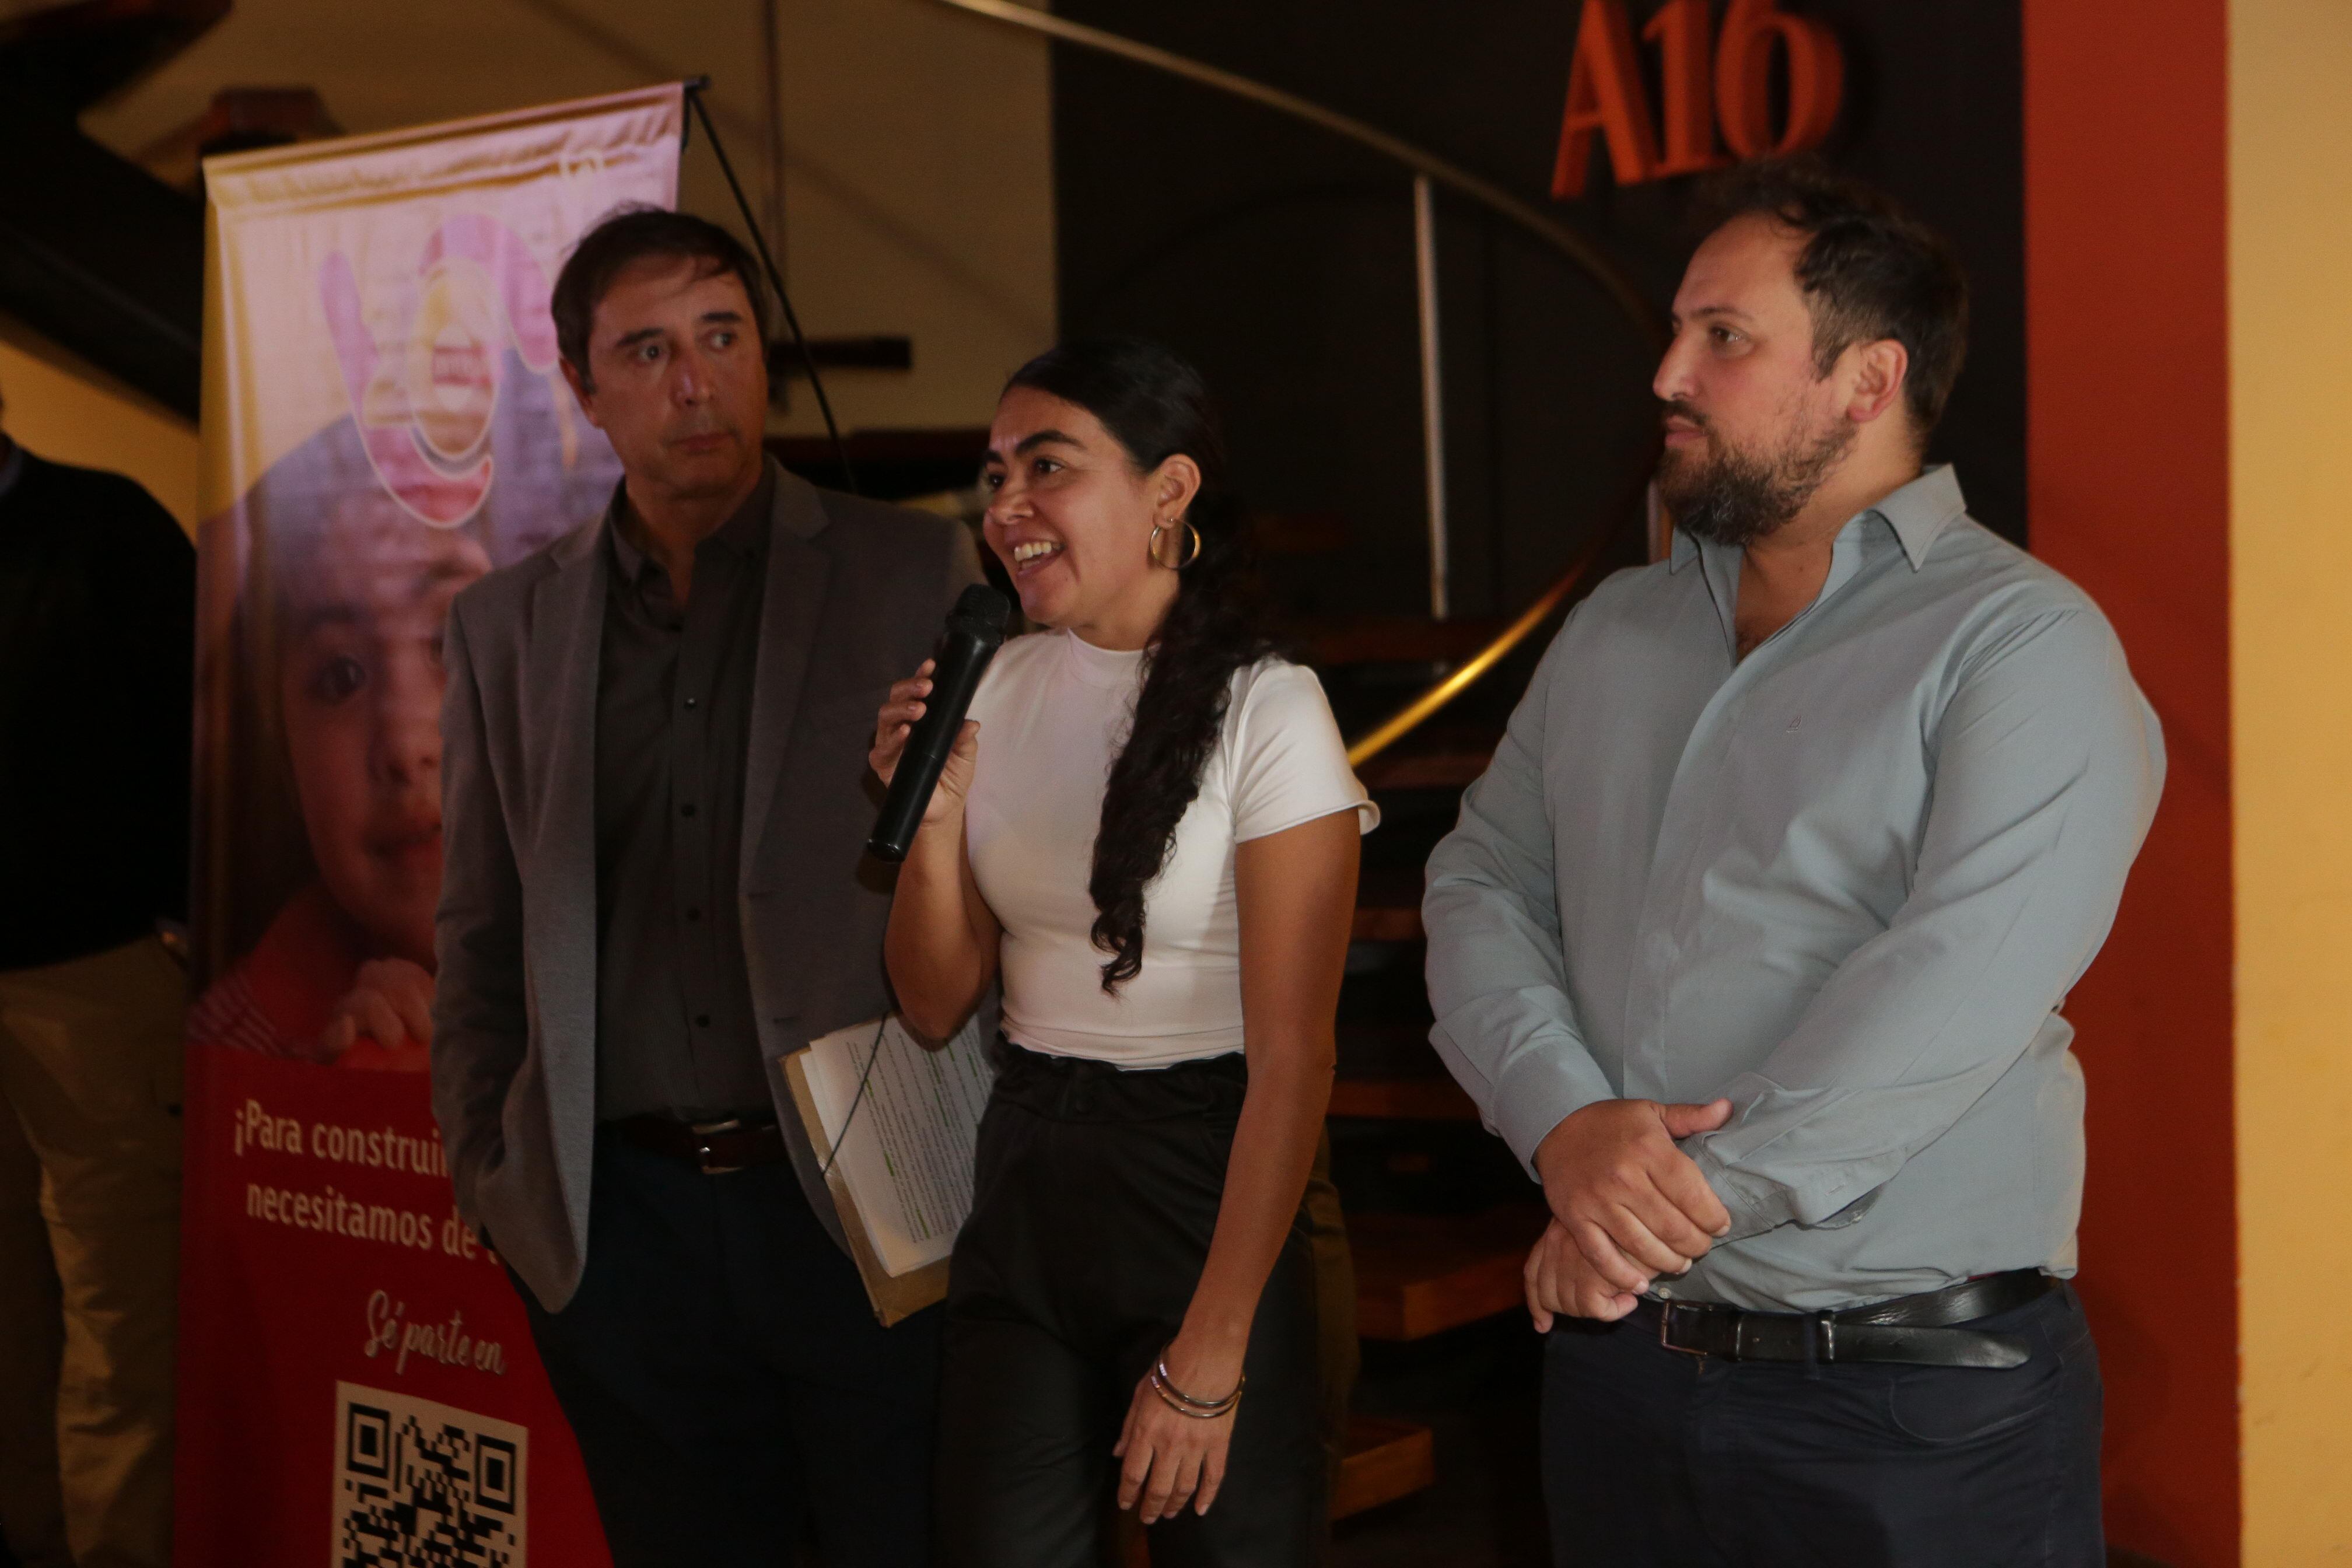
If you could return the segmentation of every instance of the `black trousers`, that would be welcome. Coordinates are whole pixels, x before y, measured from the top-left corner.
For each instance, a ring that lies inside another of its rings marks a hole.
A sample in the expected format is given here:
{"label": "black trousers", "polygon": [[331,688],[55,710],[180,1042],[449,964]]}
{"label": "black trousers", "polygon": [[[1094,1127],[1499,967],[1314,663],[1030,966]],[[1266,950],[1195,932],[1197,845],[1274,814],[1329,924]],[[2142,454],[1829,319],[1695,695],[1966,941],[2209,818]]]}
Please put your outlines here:
{"label": "black trousers", "polygon": [[[948,1305],[939,1506],[941,1562],[971,1568],[1074,1568],[1102,1561],[1118,1468],[1111,1454],[1138,1383],[1178,1329],[1206,1260],[1247,1078],[1241,1056],[1136,1072],[1002,1046],[1003,1067],[979,1132],[974,1209],[955,1246]],[[1320,1562],[1327,1531],[1313,1264],[1303,1220],[1296,1223],[1261,1298],[1245,1356],[1246,1393],[1236,1415],[1224,1483],[1206,1516],[1185,1510],[1149,1530],[1154,1568],[1302,1568]]]}
{"label": "black trousers", "polygon": [[2103,1400],[2095,1351],[2074,1289],[2066,1288],[1968,1326],[2024,1337],[2032,1354],[2014,1370],[1731,1362],[1669,1351],[1637,1325],[1563,1321],[1546,1343],[1542,1426],[1546,1500],[1558,1564],[1694,1568],[2102,1568],[2098,1460]]}
{"label": "black trousers", "polygon": [[929,1561],[929,1509],[941,1312],[935,1308],[885,1331],[876,1321],[855,1268],[814,1217],[790,1166],[782,1163],[713,1176],[601,1133],[595,1150],[586,1268],[578,1293],[561,1313],[547,1313],[520,1283],[539,1352],[580,1446],[616,1568],[781,1568],[797,1563],[811,1526],[826,1568],[919,1568]]}

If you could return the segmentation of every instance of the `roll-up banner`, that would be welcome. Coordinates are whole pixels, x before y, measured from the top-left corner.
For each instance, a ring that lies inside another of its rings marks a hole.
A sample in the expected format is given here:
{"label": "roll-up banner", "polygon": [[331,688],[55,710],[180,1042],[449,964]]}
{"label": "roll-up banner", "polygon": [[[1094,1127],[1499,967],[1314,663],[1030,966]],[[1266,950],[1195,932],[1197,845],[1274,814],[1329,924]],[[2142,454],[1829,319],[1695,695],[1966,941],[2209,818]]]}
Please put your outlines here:
{"label": "roll-up banner", "polygon": [[178,1462],[178,1561],[185,1568],[591,1565],[609,1563],[574,1443],[533,1353],[524,1310],[499,1261],[457,1215],[424,1069],[441,855],[438,719],[443,620],[457,591],[597,516],[618,480],[618,462],[563,384],[549,301],[551,282],[577,237],[615,206],[675,205],[684,104],[677,85],[480,120],[208,160],[194,943],[197,995],[190,1019]]}

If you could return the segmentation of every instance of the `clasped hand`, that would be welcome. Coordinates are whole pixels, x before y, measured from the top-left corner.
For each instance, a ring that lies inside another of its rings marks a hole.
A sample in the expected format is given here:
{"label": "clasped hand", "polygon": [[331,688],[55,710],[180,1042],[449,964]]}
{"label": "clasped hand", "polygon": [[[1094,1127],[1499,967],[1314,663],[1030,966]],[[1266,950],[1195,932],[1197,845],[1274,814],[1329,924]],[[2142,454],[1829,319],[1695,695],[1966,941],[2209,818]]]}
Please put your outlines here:
{"label": "clasped hand", "polygon": [[1608,1321],[1623,1317],[1656,1276],[1685,1273],[1730,1226],[1727,1212],[1693,1161],[1675,1146],[1677,1140],[1721,1128],[1730,1117],[1729,1101],[1666,1105],[1638,1099],[1599,1101],[1565,1118],[1540,1143],[1535,1160],[1553,1216],[1522,1271],[1528,1304],[1538,1331],[1548,1331],[1559,1312]]}
{"label": "clasped hand", "polygon": [[[886,786],[891,782],[915,723],[926,711],[925,699],[931,693],[935,661],[926,659],[911,678],[893,684],[877,715],[875,740],[869,752],[869,765]],[[922,820],[926,826],[959,811],[971,780],[976,761],[979,722],[968,720],[963,724],[928,805]]]}

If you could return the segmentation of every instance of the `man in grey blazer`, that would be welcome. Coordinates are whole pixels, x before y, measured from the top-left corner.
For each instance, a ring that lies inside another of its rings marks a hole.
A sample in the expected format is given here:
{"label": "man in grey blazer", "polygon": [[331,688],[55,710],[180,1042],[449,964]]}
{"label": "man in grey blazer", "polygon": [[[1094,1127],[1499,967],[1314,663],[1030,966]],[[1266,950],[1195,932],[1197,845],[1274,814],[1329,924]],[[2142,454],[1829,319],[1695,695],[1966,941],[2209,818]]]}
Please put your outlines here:
{"label": "man in grey blazer", "polygon": [[626,475],[605,517],[460,594],[446,626],[443,775],[445,856],[432,1047],[435,1101],[461,1211],[511,1267],[551,1382],[578,1437],[616,1563],[788,1564],[813,1527],[826,1562],[876,1568],[924,1561],[938,1332],[934,1310],[885,1331],[874,1321],[780,1067],[811,1038],[883,1012],[888,1001],[880,951],[890,883],[862,850],[875,806],[864,785],[870,719],[891,681],[925,657],[950,603],[980,573],[968,535],[939,518],[814,489],[764,456],[764,298],[749,257],[724,229],[685,215],[640,210],[609,219],[580,242],[557,283],[552,304],[567,375],[589,420],[611,438]]}

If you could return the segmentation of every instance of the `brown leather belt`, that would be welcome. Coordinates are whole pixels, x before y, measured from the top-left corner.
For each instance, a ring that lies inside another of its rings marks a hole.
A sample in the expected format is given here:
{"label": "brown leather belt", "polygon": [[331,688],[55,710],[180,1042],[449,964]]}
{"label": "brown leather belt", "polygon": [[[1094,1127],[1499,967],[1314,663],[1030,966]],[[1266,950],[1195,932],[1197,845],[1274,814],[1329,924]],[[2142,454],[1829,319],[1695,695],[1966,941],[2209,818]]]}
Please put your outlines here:
{"label": "brown leather belt", "polygon": [[635,1147],[691,1163],[708,1176],[782,1162],[791,1153],[781,1130],[772,1120],[756,1123],[740,1118],[688,1124],[658,1115],[648,1114],[620,1119],[604,1125]]}
{"label": "brown leather belt", "polygon": [[1838,1311],[1806,1314],[1755,1312],[1709,1303],[1640,1301],[1632,1319],[1656,1332],[1664,1348],[1685,1353],[1742,1361],[1868,1363],[2002,1369],[2023,1364],[2030,1349],[2019,1336],[1989,1332],[1963,1326],[2035,1300],[2063,1282],[2031,1268],[1976,1278],[1938,1290]]}

